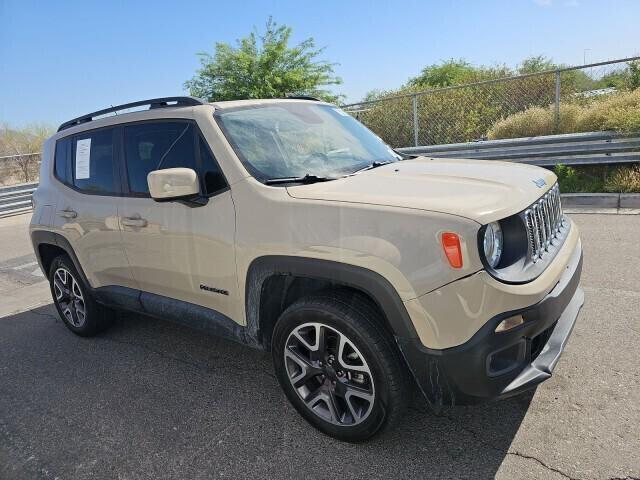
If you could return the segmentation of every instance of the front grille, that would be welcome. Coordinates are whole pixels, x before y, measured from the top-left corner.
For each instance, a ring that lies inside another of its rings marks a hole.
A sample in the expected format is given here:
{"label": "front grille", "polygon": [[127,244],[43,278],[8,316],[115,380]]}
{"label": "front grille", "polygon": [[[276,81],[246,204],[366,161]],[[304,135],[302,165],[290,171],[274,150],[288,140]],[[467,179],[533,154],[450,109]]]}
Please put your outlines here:
{"label": "front grille", "polygon": [[561,230],[564,224],[564,218],[561,205],[559,187],[556,183],[548,192],[524,212],[525,220],[532,261],[535,262],[542,259],[556,239],[560,236]]}

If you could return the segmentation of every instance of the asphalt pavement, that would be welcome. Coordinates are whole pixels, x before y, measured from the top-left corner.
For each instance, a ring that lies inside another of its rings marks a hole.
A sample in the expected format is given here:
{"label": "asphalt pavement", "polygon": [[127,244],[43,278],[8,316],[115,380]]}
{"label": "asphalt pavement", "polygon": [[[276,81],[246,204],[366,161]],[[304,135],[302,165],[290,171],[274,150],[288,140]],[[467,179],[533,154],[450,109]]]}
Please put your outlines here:
{"label": "asphalt pavement", "polygon": [[604,479],[640,478],[640,215],[572,215],[581,229],[586,254],[582,281],[587,300],[572,336],[552,378],[532,392],[512,399],[474,407],[455,407],[435,416],[417,396],[400,428],[363,445],[346,444],[320,434],[307,425],[288,404],[275,379],[269,355],[167,322],[134,315],[120,315],[113,327],[100,336],[88,339],[75,336],[64,327],[51,304],[46,283],[35,267],[27,235],[28,214],[0,221],[0,479],[51,479],[368,478],[494,478]]}

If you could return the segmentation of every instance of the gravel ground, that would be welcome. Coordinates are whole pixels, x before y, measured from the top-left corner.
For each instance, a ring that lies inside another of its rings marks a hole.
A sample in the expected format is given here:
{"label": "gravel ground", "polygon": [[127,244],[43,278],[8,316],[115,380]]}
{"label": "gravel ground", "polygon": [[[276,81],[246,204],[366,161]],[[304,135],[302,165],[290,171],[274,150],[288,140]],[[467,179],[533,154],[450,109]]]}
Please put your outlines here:
{"label": "gravel ground", "polygon": [[[166,322],[125,314],[104,335],[90,339],[77,338],[63,327],[51,304],[0,318],[0,479],[171,478],[350,478],[539,478],[603,479],[640,477],[640,384],[638,346],[640,342],[640,216],[604,215],[574,215],[583,233],[585,261],[582,284],[587,301],[554,376],[535,391],[513,399],[480,406],[453,408],[435,417],[417,397],[400,428],[361,446],[341,443],[314,431],[299,417],[281,393],[267,355]],[[34,285],[14,289],[16,281],[35,283],[43,281],[15,271],[15,258],[27,265],[30,260],[21,243],[12,256],[4,252],[0,258],[0,289],[14,296]],[[7,230],[0,224],[0,253],[27,230],[18,223]]]}

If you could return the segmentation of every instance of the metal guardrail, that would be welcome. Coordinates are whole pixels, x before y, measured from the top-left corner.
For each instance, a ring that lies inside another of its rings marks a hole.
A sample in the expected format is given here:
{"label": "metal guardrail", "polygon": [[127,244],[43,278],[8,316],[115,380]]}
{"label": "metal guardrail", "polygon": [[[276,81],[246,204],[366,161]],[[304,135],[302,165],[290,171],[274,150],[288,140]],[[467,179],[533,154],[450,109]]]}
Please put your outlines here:
{"label": "metal guardrail", "polygon": [[554,166],[558,164],[571,165],[596,165],[640,162],[640,134],[625,134],[613,132],[594,132],[498,140],[427,146],[410,147],[397,149],[403,153],[441,158],[465,158],[510,161],[540,166]]}
{"label": "metal guardrail", "polygon": [[0,187],[0,217],[3,217],[31,211],[32,207],[31,201],[32,195],[37,187],[38,183],[30,183],[15,185],[7,187]]}

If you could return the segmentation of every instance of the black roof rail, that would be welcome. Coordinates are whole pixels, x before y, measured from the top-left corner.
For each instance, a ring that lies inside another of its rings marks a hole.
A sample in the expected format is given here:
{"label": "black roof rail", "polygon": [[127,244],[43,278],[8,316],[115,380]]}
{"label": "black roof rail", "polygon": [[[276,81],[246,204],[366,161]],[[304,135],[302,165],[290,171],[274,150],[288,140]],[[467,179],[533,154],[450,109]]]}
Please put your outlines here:
{"label": "black roof rail", "polygon": [[75,118],[60,125],[58,132],[71,127],[92,121],[96,117],[123,110],[140,106],[149,105],[149,109],[180,106],[190,106],[203,105],[207,102],[197,98],[188,96],[178,96],[174,97],[168,97],[158,98],[134,102],[115,106],[94,112]]}
{"label": "black roof rail", "polygon": [[286,95],[285,99],[293,99],[308,100],[321,102],[322,100],[316,97],[304,95]]}

